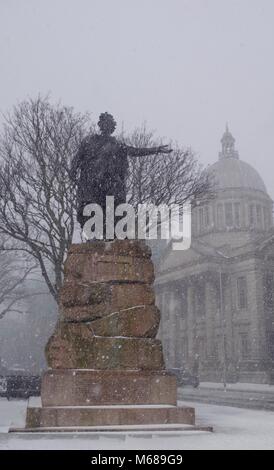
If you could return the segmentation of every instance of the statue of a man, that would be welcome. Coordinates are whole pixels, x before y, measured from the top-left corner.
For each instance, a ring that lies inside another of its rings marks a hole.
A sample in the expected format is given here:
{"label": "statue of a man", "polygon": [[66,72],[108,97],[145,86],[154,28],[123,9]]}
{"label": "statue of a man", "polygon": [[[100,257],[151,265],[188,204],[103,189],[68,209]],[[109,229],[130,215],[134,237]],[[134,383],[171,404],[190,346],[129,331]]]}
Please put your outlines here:
{"label": "statue of a man", "polygon": [[166,145],[162,146],[147,148],[136,148],[120,142],[112,135],[116,127],[116,123],[112,115],[108,113],[102,113],[99,118],[98,126],[100,130],[100,134],[91,135],[86,137],[82,142],[79,149],[72,162],[70,175],[72,180],[77,183],[77,219],[83,229],[86,218],[83,214],[83,210],[86,205],[90,203],[99,203],[105,214],[106,196],[114,196],[114,205],[115,207],[122,203],[126,202],[126,180],[128,165],[127,156],[136,157],[156,154],[159,153],[169,153],[173,150],[168,149]]}

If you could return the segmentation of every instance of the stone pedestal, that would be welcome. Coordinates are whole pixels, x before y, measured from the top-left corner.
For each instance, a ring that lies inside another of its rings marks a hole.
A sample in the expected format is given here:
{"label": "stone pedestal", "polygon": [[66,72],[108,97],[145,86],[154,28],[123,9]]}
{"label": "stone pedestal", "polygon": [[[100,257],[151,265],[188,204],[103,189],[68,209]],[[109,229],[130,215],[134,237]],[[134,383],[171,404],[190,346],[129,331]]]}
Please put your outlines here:
{"label": "stone pedestal", "polygon": [[71,245],[65,265],[64,282],[60,295],[60,317],[54,333],[47,344],[46,353],[49,369],[42,378],[41,406],[28,407],[26,428],[35,430],[76,428],[81,429],[127,425],[170,424],[194,424],[194,409],[187,407],[177,407],[176,386],[176,378],[165,370],[161,343],[156,337],[160,319],[160,312],[156,306],[153,288],[154,274],[150,250],[141,242],[125,240],[116,240],[112,242],[102,241]]}

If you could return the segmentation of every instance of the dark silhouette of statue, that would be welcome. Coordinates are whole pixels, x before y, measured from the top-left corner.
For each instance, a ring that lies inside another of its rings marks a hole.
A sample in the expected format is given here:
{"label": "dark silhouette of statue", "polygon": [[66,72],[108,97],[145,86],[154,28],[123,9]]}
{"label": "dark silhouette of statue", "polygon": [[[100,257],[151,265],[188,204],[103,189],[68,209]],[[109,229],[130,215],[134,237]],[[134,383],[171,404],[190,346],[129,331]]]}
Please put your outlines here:
{"label": "dark silhouette of statue", "polygon": [[77,219],[83,229],[86,218],[83,214],[83,210],[86,205],[90,203],[96,203],[100,205],[105,213],[106,200],[106,196],[114,196],[114,208],[122,203],[126,202],[126,179],[128,167],[128,162],[127,157],[136,157],[150,155],[154,155],[158,153],[169,153],[173,150],[168,149],[166,145],[162,146],[147,148],[136,148],[125,144],[116,139],[112,135],[116,127],[116,123],[112,115],[108,113],[102,113],[99,118],[98,126],[100,130],[100,134],[90,135],[83,140],[77,153],[73,159],[70,174],[71,180],[77,184]]}

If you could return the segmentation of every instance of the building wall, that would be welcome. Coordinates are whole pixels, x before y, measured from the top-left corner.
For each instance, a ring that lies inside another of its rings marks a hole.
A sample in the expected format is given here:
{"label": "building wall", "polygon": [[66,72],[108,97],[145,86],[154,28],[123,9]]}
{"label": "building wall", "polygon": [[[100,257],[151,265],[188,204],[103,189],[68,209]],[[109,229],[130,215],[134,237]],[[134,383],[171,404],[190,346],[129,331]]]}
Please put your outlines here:
{"label": "building wall", "polygon": [[[160,333],[163,343],[167,367],[186,367],[191,369],[198,359],[201,380],[222,381],[224,376],[224,366],[226,366],[226,377],[228,381],[268,382],[272,365],[269,354],[270,347],[267,343],[271,340],[274,345],[274,290],[272,308],[265,306],[266,287],[265,278],[267,273],[272,274],[274,280],[274,262],[266,256],[255,253],[247,253],[240,256],[232,256],[204,272],[203,263],[197,264],[191,276],[183,274],[179,280],[167,282],[160,285],[156,283],[158,303],[162,313]],[[219,291],[222,290],[222,305]],[[273,331],[273,335],[270,339],[270,331]],[[272,352],[274,360],[274,346]]]}

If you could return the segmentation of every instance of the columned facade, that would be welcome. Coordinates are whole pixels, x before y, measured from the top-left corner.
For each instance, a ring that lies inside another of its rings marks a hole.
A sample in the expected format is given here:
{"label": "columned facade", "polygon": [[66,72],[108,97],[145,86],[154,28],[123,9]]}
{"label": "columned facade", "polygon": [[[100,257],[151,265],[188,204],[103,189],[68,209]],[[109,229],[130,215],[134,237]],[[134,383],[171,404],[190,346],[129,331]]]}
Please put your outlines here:
{"label": "columned facade", "polygon": [[273,381],[274,341],[274,233],[272,219],[272,201],[268,195],[263,181],[254,168],[239,159],[238,153],[235,149],[235,140],[227,128],[221,140],[222,146],[218,161],[210,167],[209,171],[216,185],[216,198],[202,201],[192,211],[192,244],[189,250],[174,253],[169,245],[159,265],[156,280],[157,297],[162,313],[161,330],[167,366],[191,368],[198,365],[201,380],[222,381],[225,377],[227,381],[265,382]]}

